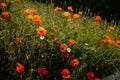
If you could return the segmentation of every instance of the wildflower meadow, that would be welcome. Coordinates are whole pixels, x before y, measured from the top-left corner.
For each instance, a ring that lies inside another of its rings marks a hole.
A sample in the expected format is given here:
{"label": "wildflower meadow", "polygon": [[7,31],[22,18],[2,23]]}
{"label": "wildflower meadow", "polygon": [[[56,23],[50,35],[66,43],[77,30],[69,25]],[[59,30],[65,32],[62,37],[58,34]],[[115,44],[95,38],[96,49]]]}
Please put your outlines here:
{"label": "wildflower meadow", "polygon": [[53,3],[47,4],[38,2],[34,0],[0,0],[0,65],[1,63],[0,70],[0,80],[101,80],[105,77],[117,71],[120,71],[120,25],[115,25],[112,21],[109,23],[105,20],[103,20],[101,16],[97,15],[91,16],[86,16],[87,14],[90,15],[91,13],[87,11],[83,11],[79,10],[79,12],[74,12],[72,6],[66,6],[67,10],[63,10],[60,6],[55,7]]}

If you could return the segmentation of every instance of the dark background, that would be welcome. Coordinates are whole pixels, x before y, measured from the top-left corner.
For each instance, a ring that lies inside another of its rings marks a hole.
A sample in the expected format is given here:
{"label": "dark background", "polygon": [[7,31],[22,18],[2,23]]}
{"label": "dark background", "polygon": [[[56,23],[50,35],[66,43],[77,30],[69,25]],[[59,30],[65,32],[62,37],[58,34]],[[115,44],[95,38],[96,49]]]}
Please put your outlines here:
{"label": "dark background", "polygon": [[[79,10],[84,11],[86,11],[86,9],[90,9],[90,12],[94,13],[91,15],[95,16],[93,15],[99,15],[103,17],[101,18],[108,20],[106,21],[111,22],[113,20],[118,23],[120,19],[120,8],[119,4],[120,6],[120,1],[118,0],[36,0],[40,2],[45,2],[47,4],[51,3],[49,2],[54,2],[55,6],[54,4],[55,8],[57,6],[59,6],[66,10],[67,8],[67,6],[72,6],[74,10],[74,12],[78,12]],[[86,16],[88,16],[87,14]]]}

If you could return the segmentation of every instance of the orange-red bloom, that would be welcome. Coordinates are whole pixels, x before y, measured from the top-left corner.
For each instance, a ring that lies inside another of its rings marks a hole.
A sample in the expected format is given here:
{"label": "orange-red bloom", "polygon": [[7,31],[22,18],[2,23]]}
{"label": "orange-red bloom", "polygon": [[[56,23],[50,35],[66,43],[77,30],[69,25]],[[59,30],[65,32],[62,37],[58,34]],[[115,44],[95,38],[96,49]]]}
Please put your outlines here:
{"label": "orange-red bloom", "polygon": [[38,68],[38,72],[39,72],[43,75],[44,75],[48,74],[48,70],[45,68],[40,67]]}
{"label": "orange-red bloom", "polygon": [[94,78],[94,80],[102,80],[99,78]]}
{"label": "orange-red bloom", "polygon": [[115,41],[107,35],[105,35],[106,40],[108,44],[113,44]]}
{"label": "orange-red bloom", "polygon": [[16,65],[16,69],[18,73],[19,73],[23,72],[25,68],[24,67],[21,63],[17,63]]}
{"label": "orange-red bloom", "polygon": [[37,11],[32,9],[31,12],[31,14],[37,14]]}
{"label": "orange-red bloom", "polygon": [[87,72],[86,75],[89,80],[93,80],[94,76],[94,73],[90,71],[91,72]]}
{"label": "orange-red bloom", "polygon": [[105,37],[107,40],[112,39],[107,35],[105,35]]}
{"label": "orange-red bloom", "polygon": [[95,19],[97,21],[101,21],[102,20],[101,16],[96,16]]}
{"label": "orange-red bloom", "polygon": [[46,30],[42,27],[40,27],[36,29],[38,34],[40,35],[38,36],[46,36],[47,32],[47,30]]}
{"label": "orange-red bloom", "polygon": [[22,40],[22,38],[16,38],[16,43],[20,43]]}
{"label": "orange-red bloom", "polygon": [[79,64],[79,60],[76,58],[75,58],[70,61],[70,65],[74,67],[78,65]]}
{"label": "orange-red bloom", "polygon": [[70,13],[69,12],[65,12],[63,13],[62,13],[64,17],[69,17],[70,15]]}
{"label": "orange-red bloom", "polygon": [[69,58],[70,54],[68,53],[64,53],[64,58]]}
{"label": "orange-red bloom", "polygon": [[40,16],[36,15],[32,17],[32,21],[36,23],[41,24],[42,22]]}
{"label": "orange-red bloom", "polygon": [[71,39],[69,40],[69,44],[73,45],[74,43],[75,45],[75,40]]}
{"label": "orange-red bloom", "polygon": [[60,49],[62,52],[66,52],[66,51],[68,47],[65,43],[64,45],[62,45],[61,44]]}
{"label": "orange-red bloom", "polygon": [[69,6],[67,7],[68,11],[74,12],[72,11],[74,11],[72,7],[73,6]]}
{"label": "orange-red bloom", "polygon": [[25,9],[24,12],[24,14],[28,15],[31,14],[37,14],[37,11],[33,9]]}
{"label": "orange-red bloom", "polygon": [[8,5],[4,2],[2,2],[1,4],[0,2],[0,7],[6,7]]}
{"label": "orange-red bloom", "polygon": [[31,14],[31,10],[29,9],[25,9],[24,12],[24,14],[29,15],[27,14]]}
{"label": "orange-red bloom", "polygon": [[110,30],[114,30],[114,27],[112,26],[109,27]]}
{"label": "orange-red bloom", "polygon": [[101,44],[105,44],[106,42],[106,40],[101,40],[100,42]]}
{"label": "orange-red bloom", "polygon": [[62,77],[65,78],[70,78],[70,71],[67,69],[63,69],[61,72]]}
{"label": "orange-red bloom", "polygon": [[114,42],[114,40],[112,39],[108,39],[107,42],[109,44],[113,44]]}
{"label": "orange-red bloom", "polygon": [[116,45],[120,47],[120,41],[119,39],[116,43]]}
{"label": "orange-red bloom", "polygon": [[95,24],[98,26],[100,26],[100,21],[96,21]]}
{"label": "orange-red bloom", "polygon": [[5,11],[6,12],[2,12],[2,16],[5,18],[9,16],[9,13]]}
{"label": "orange-red bloom", "polygon": [[73,17],[74,19],[78,19],[79,18],[79,14],[74,14]]}
{"label": "orange-red bloom", "polygon": [[61,7],[57,7],[56,6],[55,11],[61,11],[63,9]]}

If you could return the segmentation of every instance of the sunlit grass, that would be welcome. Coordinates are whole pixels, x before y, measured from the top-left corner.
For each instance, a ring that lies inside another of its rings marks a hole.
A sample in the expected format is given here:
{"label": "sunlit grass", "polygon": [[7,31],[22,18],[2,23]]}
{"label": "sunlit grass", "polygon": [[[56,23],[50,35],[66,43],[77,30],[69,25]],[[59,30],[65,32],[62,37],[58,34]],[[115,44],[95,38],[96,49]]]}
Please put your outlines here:
{"label": "sunlit grass", "polygon": [[[85,79],[86,74],[82,74],[82,72],[85,73],[89,70],[93,71],[100,76],[97,77],[103,78],[108,72],[106,72],[112,68],[113,68],[113,72],[117,70],[120,70],[119,66],[120,64],[120,43],[117,47],[116,43],[120,38],[120,30],[119,25],[116,25],[112,23],[107,23],[106,21],[102,20],[99,26],[95,24],[95,17],[86,17],[84,11],[83,13],[78,19],[74,19],[73,17],[74,13],[70,12],[70,14],[69,18],[64,17],[63,14],[64,10],[59,11],[55,11],[54,8],[54,4],[48,4],[48,5],[41,3],[26,0],[20,1],[14,0],[10,2],[10,9],[8,10],[10,14],[9,18],[1,20],[0,23],[1,26],[0,31],[0,42],[1,48],[2,56],[5,55],[5,58],[7,58],[9,63],[8,62],[9,70],[14,73],[18,75],[13,66],[14,65],[19,62],[20,63],[22,63],[27,66],[24,67],[29,69],[26,70],[26,75],[23,74],[25,79],[26,80],[26,78],[32,78],[37,79],[35,76],[36,70],[39,66],[46,67],[47,67],[50,72],[52,73],[47,76],[48,79],[51,75],[53,76],[55,73],[55,78],[53,78],[54,80],[60,77],[61,76],[59,72],[64,68],[60,66],[60,70],[54,72],[51,67],[53,67],[52,62],[53,60],[58,61],[58,66],[60,62],[65,62],[62,65],[64,64],[64,67],[68,66],[69,64],[70,59],[74,58],[74,57],[79,59],[80,63],[80,65],[75,68],[76,69],[72,68],[71,75],[71,80],[77,80],[78,78],[85,80],[86,78]],[[33,9],[37,11],[37,15],[39,15],[41,19],[42,23],[40,24],[34,23],[30,18],[29,20],[28,15],[24,14],[24,9]],[[72,49],[70,55],[69,59],[65,60],[63,56],[59,58],[58,54],[63,55],[59,48],[60,45],[64,45],[62,44],[66,44]],[[44,27],[47,31],[47,33],[43,40],[40,40],[40,38],[36,30],[39,27]],[[105,35],[107,35],[114,40],[114,44],[108,44],[107,41],[104,45],[99,42],[102,40],[106,40]],[[69,44],[68,43],[70,39],[74,39],[76,43],[73,46]],[[109,28],[110,26],[114,26],[114,30],[110,30]],[[58,47],[57,45],[56,47],[56,41],[60,41],[59,45]],[[99,63],[102,64],[102,67],[95,66]],[[42,80],[42,78],[40,74],[38,79]],[[21,40],[16,41],[16,38],[18,38]],[[111,68],[107,70],[107,66]],[[41,44],[43,47],[39,48]],[[100,70],[105,69],[104,72]],[[84,77],[81,78],[80,74]],[[3,63],[5,64],[4,60]],[[10,73],[7,74],[11,75]],[[55,55],[55,57],[52,56]],[[3,60],[2,58],[0,59]]]}

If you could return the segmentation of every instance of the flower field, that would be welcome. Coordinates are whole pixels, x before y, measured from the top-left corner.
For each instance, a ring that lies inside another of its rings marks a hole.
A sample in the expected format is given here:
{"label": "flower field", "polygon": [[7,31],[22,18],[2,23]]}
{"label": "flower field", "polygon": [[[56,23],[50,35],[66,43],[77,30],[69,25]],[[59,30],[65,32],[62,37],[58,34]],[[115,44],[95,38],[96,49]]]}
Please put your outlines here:
{"label": "flower field", "polygon": [[104,20],[102,20],[102,16],[96,15],[93,17],[89,16],[88,18],[86,15],[91,13],[87,12],[80,11],[77,13],[75,13],[71,6],[67,6],[67,10],[64,10],[60,7],[54,7],[53,3],[48,4],[48,5],[34,1],[30,0],[2,0],[0,3],[0,65],[1,63],[0,70],[0,80],[101,80],[108,75],[120,70],[120,24],[116,25],[112,23],[108,23]]}

